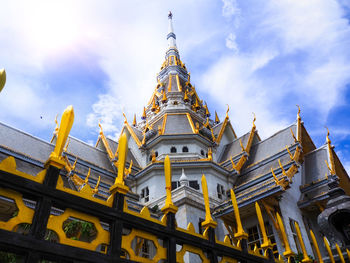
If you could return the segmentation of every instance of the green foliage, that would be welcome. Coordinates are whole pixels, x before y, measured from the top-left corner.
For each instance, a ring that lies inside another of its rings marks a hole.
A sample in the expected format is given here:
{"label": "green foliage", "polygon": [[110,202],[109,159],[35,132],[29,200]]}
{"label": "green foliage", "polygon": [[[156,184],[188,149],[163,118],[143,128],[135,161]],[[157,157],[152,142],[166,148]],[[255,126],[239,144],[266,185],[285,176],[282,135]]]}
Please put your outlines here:
{"label": "green foliage", "polygon": [[7,263],[15,263],[17,262],[17,258],[16,254],[0,251],[0,262]]}
{"label": "green foliage", "polygon": [[70,238],[76,240],[88,239],[96,234],[96,230],[93,223],[88,222],[79,220],[69,220],[64,223],[63,228],[63,229],[69,239]]}

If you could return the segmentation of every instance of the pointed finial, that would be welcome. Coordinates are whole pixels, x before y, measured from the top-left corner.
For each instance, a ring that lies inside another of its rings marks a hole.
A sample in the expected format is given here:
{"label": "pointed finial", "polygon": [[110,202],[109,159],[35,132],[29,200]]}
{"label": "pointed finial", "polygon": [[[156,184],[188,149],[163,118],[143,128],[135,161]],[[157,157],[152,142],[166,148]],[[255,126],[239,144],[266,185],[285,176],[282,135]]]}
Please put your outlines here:
{"label": "pointed finial", "polygon": [[99,176],[98,180],[94,189],[93,190],[93,194],[97,194],[98,193],[98,189],[100,184],[101,176]]}
{"label": "pointed finial", "polygon": [[208,109],[207,103],[206,102],[204,108],[205,106],[205,113],[206,117],[210,117],[210,113]]}
{"label": "pointed finial", "polygon": [[144,106],[143,110],[143,113],[141,119],[144,120],[145,120],[147,116],[146,113],[146,108]]}
{"label": "pointed finial", "polygon": [[253,122],[253,126],[255,129],[256,125],[255,127],[256,116],[254,112],[252,112],[253,116],[254,116],[253,119],[252,124]]}
{"label": "pointed finial", "polygon": [[124,117],[124,122],[125,124],[128,123],[127,118],[124,112],[122,112],[122,113]]}
{"label": "pointed finial", "polygon": [[300,114],[300,110],[301,112],[300,107],[299,105],[295,105],[298,107],[298,111],[297,116],[298,120],[301,119]]}
{"label": "pointed finial", "polygon": [[204,201],[206,214],[204,223],[203,221],[201,225],[205,228],[210,227],[214,228],[217,226],[217,222],[214,221],[212,217],[210,212],[209,197],[208,191],[207,182],[205,175],[203,174],[201,179],[202,189]]}
{"label": "pointed finial", "polygon": [[255,206],[257,215],[260,228],[261,231],[263,236],[263,244],[262,242],[261,247],[265,250],[273,247],[272,246],[270,239],[267,236],[266,228],[265,227],[263,218],[260,207],[258,203],[259,202],[255,202]]}
{"label": "pointed finial", "polygon": [[169,11],[168,16],[169,19],[172,19],[172,15],[173,16],[171,11]]}
{"label": "pointed finial", "polygon": [[60,169],[64,167],[64,163],[62,155],[62,152],[67,140],[68,136],[73,124],[74,120],[74,110],[72,106],[68,106],[65,110],[62,116],[61,121],[59,128],[55,147],[53,151],[50,155],[48,160],[45,165],[45,166],[50,165],[52,165]]}
{"label": "pointed finial", "polygon": [[331,141],[329,137],[330,133],[330,132],[327,126],[324,127],[327,129],[327,133],[326,138],[327,144],[329,144],[330,146],[331,142]]}
{"label": "pointed finial", "polygon": [[172,16],[172,14],[169,10],[168,19],[169,20],[168,27],[168,33],[167,37],[168,43],[168,48],[176,48],[176,35],[174,33],[172,21],[173,14]]}
{"label": "pointed finial", "polygon": [[324,263],[324,262],[321,255],[317,241],[314,234],[312,230],[310,228],[310,235],[314,245],[314,249],[315,248],[318,259],[318,262],[320,263]]}
{"label": "pointed finial", "polygon": [[166,196],[165,205],[161,210],[166,214],[170,212],[174,213],[175,214],[177,212],[178,208],[174,205],[172,201],[171,188],[171,177],[172,179],[171,172],[171,166],[170,159],[168,155],[167,154],[164,160],[164,166],[165,182]]}
{"label": "pointed finial", "polygon": [[111,186],[109,190],[113,195],[117,192],[124,194],[126,194],[129,190],[129,188],[125,185],[124,178],[125,168],[125,164],[127,156],[128,148],[128,144],[127,137],[125,133],[123,133],[120,138],[118,142],[118,159],[117,176],[115,180],[114,185]]}
{"label": "pointed finial", "polygon": [[299,242],[300,245],[302,250],[303,255],[303,259],[302,262],[309,263],[313,262],[308,255],[305,247],[304,241],[302,237],[299,225],[295,220],[294,224],[297,235]]}
{"label": "pointed finial", "polygon": [[216,110],[215,113],[215,122],[216,124],[220,123],[220,120],[218,116]]}
{"label": "pointed finial", "polygon": [[189,101],[188,92],[186,89],[184,96],[184,102],[188,102]]}
{"label": "pointed finial", "polygon": [[88,172],[86,176],[84,181],[86,185],[87,184],[89,183],[89,179],[91,172],[91,167],[90,169],[89,167]]}
{"label": "pointed finial", "polygon": [[136,114],[134,114],[134,118],[132,124],[134,126],[136,126],[137,122],[136,124]]}
{"label": "pointed finial", "polygon": [[288,260],[288,262],[290,262],[289,259],[295,255],[295,253],[291,250],[290,246],[286,232],[282,219],[278,212],[276,214],[278,226],[279,226],[281,232],[284,245],[285,249],[285,252],[283,254]]}
{"label": "pointed finial", "polygon": [[247,239],[248,237],[248,235],[244,230],[242,226],[239,210],[237,202],[235,193],[234,193],[233,189],[230,189],[231,197],[231,201],[233,208],[234,213],[237,227],[237,231],[234,235],[234,237],[240,239]]}
{"label": "pointed finial", "polygon": [[155,102],[155,98],[153,98],[151,110],[152,112],[156,111],[156,107],[157,109]]}
{"label": "pointed finial", "polygon": [[197,98],[196,97],[195,105],[194,106],[196,110],[199,110],[200,108],[200,106]]}
{"label": "pointed finial", "polygon": [[229,110],[230,109],[228,103],[227,105],[226,118],[228,118],[228,114]]}

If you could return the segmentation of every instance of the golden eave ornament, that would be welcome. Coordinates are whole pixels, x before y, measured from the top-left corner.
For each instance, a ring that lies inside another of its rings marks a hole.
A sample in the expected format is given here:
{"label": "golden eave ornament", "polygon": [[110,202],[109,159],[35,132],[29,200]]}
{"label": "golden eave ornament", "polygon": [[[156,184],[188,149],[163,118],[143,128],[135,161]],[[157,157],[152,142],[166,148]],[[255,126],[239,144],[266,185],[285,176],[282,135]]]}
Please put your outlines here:
{"label": "golden eave ornament", "polygon": [[1,92],[5,85],[6,81],[6,73],[5,69],[0,69],[0,92]]}
{"label": "golden eave ornament", "polygon": [[203,173],[201,180],[203,195],[205,207],[206,214],[204,223],[203,221],[201,225],[205,228],[212,227],[210,228],[214,228],[217,226],[217,222],[214,221],[212,217],[210,212],[209,197],[208,191],[207,182],[205,175]]}

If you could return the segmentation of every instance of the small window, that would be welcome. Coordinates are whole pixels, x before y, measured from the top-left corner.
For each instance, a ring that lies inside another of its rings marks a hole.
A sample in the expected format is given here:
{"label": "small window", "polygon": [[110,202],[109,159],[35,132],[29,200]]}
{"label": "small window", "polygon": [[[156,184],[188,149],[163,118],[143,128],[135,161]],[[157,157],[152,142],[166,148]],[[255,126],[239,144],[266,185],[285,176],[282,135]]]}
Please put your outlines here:
{"label": "small window", "polygon": [[158,156],[158,152],[156,150],[155,155],[157,158]]}
{"label": "small window", "polygon": [[217,195],[219,199],[223,199],[225,197],[225,193],[224,186],[220,184],[217,184]]}
{"label": "small window", "polygon": [[202,152],[200,152],[203,157],[205,154],[203,150],[200,151]]}
{"label": "small window", "polygon": [[170,152],[172,153],[176,153],[177,151],[176,147],[171,147]]}
{"label": "small window", "polygon": [[189,183],[189,187],[193,188],[194,189],[199,190],[199,185],[197,180],[190,180]]}
{"label": "small window", "polygon": [[182,148],[182,152],[188,152],[189,151],[187,146],[185,146]]}
{"label": "small window", "polygon": [[180,187],[180,182],[178,181],[172,181],[171,184],[171,190],[173,190],[179,187]]}
{"label": "small window", "polygon": [[149,200],[149,191],[148,187],[146,187],[142,189],[141,192],[140,196],[141,198],[144,202],[148,202]]}
{"label": "small window", "polygon": [[152,161],[152,155],[149,156],[149,161]]}

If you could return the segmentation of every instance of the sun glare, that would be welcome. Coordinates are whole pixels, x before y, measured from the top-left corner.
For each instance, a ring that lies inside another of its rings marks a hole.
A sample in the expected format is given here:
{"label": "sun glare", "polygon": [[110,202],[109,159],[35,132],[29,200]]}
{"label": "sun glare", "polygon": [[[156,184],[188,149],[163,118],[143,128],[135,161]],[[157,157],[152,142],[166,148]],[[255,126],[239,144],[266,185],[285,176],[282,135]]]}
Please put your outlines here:
{"label": "sun glare", "polygon": [[53,51],[61,49],[74,44],[78,39],[80,34],[77,22],[77,18],[71,5],[63,3],[65,1],[35,1],[35,5],[31,4],[27,6],[28,13],[27,14],[26,24],[27,32],[26,32],[28,40],[38,47],[42,51]]}

